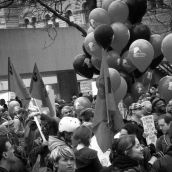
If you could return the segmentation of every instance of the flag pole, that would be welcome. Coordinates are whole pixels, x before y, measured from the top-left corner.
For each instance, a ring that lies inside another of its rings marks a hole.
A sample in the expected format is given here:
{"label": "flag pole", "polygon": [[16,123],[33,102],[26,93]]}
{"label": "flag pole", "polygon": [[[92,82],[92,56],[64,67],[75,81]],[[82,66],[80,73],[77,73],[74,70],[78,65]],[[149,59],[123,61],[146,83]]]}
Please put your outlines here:
{"label": "flag pole", "polygon": [[[34,117],[34,121],[35,121],[41,136],[43,140],[43,142],[46,142],[47,141],[43,133],[40,125],[37,117],[35,115]],[[32,98],[36,106],[37,108],[38,106],[38,110],[40,114],[41,113],[40,109],[35,99],[33,98]]]}

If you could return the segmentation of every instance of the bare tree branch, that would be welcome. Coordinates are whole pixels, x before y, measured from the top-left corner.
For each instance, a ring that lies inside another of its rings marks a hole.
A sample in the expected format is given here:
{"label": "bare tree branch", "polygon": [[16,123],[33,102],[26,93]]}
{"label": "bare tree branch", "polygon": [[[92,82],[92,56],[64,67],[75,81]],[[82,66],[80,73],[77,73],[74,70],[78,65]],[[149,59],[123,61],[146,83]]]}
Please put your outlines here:
{"label": "bare tree branch", "polygon": [[10,6],[14,3],[14,0],[5,0],[1,2],[0,3],[0,9],[4,8],[8,8]]}
{"label": "bare tree branch", "polygon": [[53,9],[46,4],[41,1],[42,0],[37,0],[38,3],[44,7],[49,11],[53,13],[54,15],[55,16],[64,21],[70,26],[74,27],[81,32],[83,37],[86,37],[87,33],[84,29],[77,24],[73,22],[72,22],[67,18],[59,14]]}

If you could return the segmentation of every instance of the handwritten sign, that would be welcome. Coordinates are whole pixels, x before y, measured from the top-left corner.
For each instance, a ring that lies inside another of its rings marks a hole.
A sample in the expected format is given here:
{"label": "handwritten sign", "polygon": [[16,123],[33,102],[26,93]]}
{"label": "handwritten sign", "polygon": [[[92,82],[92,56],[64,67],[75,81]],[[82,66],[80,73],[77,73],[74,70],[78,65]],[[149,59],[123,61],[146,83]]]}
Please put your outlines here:
{"label": "handwritten sign", "polygon": [[157,136],[155,134],[156,131],[154,121],[153,115],[148,115],[150,116],[145,116],[141,118],[143,124],[144,132],[146,135],[147,136],[146,139],[148,145],[152,143],[155,145],[156,145]]}

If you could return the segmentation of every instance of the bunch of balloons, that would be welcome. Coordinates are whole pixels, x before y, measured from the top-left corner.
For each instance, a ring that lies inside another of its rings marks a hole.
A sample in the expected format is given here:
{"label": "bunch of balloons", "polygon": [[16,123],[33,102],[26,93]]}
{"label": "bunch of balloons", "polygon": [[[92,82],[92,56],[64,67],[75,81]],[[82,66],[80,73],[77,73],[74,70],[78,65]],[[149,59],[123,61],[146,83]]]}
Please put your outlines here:
{"label": "bunch of balloons", "polygon": [[95,73],[99,74],[101,64],[102,56],[102,49],[105,49],[107,51],[107,55],[106,59],[109,66],[109,70],[115,98],[118,103],[122,99],[128,95],[131,97],[131,94],[134,93],[134,98],[138,97],[140,88],[138,89],[135,88],[137,78],[142,77],[146,71],[155,69],[159,65],[163,58],[163,54],[170,62],[170,59],[172,63],[172,59],[170,56],[172,53],[172,33],[163,39],[161,35],[156,34],[152,34],[148,26],[142,23],[142,19],[145,14],[147,10],[147,0],[103,0],[101,8],[96,8],[91,11],[89,15],[89,22],[90,26],[87,31],[87,35],[83,42],[83,54],[78,55],[75,59],[73,65],[76,72],[77,73],[87,78],[92,78]]}

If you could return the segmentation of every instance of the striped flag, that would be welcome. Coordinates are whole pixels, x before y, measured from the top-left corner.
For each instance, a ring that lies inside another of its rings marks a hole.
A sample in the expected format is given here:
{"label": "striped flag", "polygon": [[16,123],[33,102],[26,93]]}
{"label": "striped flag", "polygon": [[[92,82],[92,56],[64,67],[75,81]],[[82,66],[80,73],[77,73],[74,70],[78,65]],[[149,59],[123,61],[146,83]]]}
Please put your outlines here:
{"label": "striped flag", "polygon": [[[54,113],[53,105],[52,105],[46,89],[40,73],[36,64],[35,62],[35,64],[31,80],[30,91],[31,96],[34,100],[35,102],[36,100],[36,106],[38,106],[40,110],[41,109],[44,107],[48,107],[51,115],[54,116],[55,112]],[[35,104],[34,101],[33,104]]]}
{"label": "striped flag", "polygon": [[107,53],[103,52],[103,56],[102,58],[100,75],[98,79],[98,92],[96,102],[94,119],[93,120],[93,130],[97,140],[99,146],[103,152],[106,152],[111,147],[114,136],[122,127],[123,125],[123,119],[121,114],[120,114],[112,92],[111,84],[108,67],[106,60],[106,54]]}
{"label": "striped flag", "polygon": [[24,83],[20,76],[16,71],[10,59],[10,56],[8,59],[8,90],[12,92],[15,92],[16,96],[18,96],[21,100],[24,107],[26,107],[28,104],[31,98],[29,91],[24,84]]}

